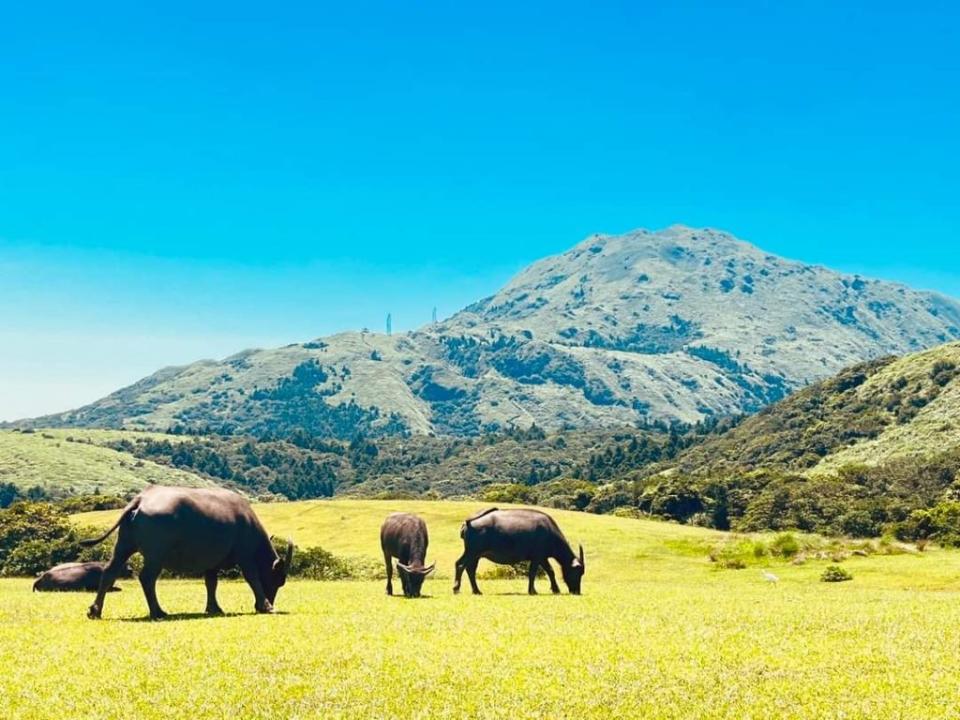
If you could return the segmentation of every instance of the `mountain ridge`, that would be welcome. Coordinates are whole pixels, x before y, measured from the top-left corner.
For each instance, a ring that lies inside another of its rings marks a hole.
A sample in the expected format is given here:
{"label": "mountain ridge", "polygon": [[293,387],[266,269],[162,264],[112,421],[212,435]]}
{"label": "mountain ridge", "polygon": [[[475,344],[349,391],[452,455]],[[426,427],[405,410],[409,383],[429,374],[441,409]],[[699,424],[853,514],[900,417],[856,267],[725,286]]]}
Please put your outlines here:
{"label": "mountain ridge", "polygon": [[660,231],[639,230],[619,235],[591,235],[567,251],[530,264],[495,293],[472,304],[443,321],[398,335],[348,331],[280,348],[241,351],[220,361],[203,360],[184,366],[165,368],[86,407],[11,425],[40,427],[54,425],[149,429],[205,426],[218,432],[283,433],[299,429],[334,437],[412,433],[471,435],[498,428],[540,426],[548,430],[642,425],[652,422],[696,422],[713,416],[755,411],[808,384],[855,363],[888,354],[903,354],[960,338],[960,303],[946,296],[784,259],[720,231],[675,225]]}

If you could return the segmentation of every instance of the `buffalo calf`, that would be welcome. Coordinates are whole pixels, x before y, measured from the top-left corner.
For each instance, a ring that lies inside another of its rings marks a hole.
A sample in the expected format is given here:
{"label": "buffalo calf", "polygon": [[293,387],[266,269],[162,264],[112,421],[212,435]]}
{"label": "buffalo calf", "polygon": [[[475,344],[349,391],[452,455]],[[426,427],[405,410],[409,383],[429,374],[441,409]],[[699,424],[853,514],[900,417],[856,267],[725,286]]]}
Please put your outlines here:
{"label": "buffalo calf", "polygon": [[[70,591],[83,591],[96,592],[99,588],[106,562],[84,562],[64,563],[56,566],[39,575],[33,586],[33,592]],[[119,576],[129,578],[133,574],[125,567]],[[111,584],[107,591],[119,591],[119,589]]]}

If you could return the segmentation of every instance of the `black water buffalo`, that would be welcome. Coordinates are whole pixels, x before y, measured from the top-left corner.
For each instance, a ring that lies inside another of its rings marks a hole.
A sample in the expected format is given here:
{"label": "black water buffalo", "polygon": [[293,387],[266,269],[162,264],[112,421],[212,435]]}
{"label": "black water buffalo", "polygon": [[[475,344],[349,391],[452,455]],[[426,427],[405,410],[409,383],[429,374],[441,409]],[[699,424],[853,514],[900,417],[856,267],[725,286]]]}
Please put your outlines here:
{"label": "black water buffalo", "polygon": [[156,581],[163,569],[185,573],[203,573],[206,582],[207,594],[206,613],[222,614],[216,598],[217,576],[219,570],[237,566],[255,595],[255,611],[263,613],[272,612],[277,590],[285,584],[287,570],[292,560],[293,544],[289,543],[284,559],[278,556],[265,530],[248,502],[238,494],[224,489],[200,489],[154,486],[143,491],[127,505],[118,521],[102,537],[81,542],[90,546],[103,541],[115,530],[120,528],[112,559],[104,570],[96,598],[87,615],[95,619],[101,616],[105,594],[131,555],[139,551],[145,561],[139,577],[152,619],[166,617],[156,598]]}
{"label": "black water buffalo", "polygon": [[467,519],[460,530],[464,543],[464,553],[456,562],[455,594],[460,591],[462,572],[466,569],[473,593],[481,594],[476,582],[476,571],[479,560],[485,558],[499,564],[512,564],[529,561],[528,594],[536,594],[534,583],[538,569],[542,567],[548,575],[553,593],[559,593],[560,589],[547,558],[552,558],[560,564],[564,581],[571,593],[579,596],[585,567],[582,545],[579,549],[579,556],[575,555],[555,521],[548,515],[540,511],[525,509],[502,510],[491,508]]}
{"label": "black water buffalo", "polygon": [[392,576],[392,558],[397,557],[397,567],[405,597],[419,597],[424,580],[434,569],[435,563],[426,568],[425,560],[428,544],[427,524],[420,518],[409,513],[393,513],[386,518],[381,528],[381,545],[386,566],[387,578],[386,591],[388,595],[393,595]]}
{"label": "black water buffalo", "polygon": [[[60,564],[39,575],[33,586],[33,592],[70,591],[86,591],[93,592],[98,590],[106,563],[105,562],[77,562]],[[118,577],[130,578],[132,574],[128,567],[123,567]],[[114,586],[107,588],[108,592],[121,590]]]}

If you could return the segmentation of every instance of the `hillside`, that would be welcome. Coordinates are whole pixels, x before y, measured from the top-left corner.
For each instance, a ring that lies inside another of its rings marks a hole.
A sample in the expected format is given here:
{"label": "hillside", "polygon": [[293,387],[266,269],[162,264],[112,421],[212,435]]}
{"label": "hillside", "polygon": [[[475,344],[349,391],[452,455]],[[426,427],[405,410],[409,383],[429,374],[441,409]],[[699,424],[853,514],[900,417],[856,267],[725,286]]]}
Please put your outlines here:
{"label": "hillside", "polygon": [[[811,386],[741,422],[724,434],[708,437],[684,450],[674,460],[625,468],[612,484],[598,489],[591,505],[602,512],[611,505],[626,506],[684,522],[742,530],[796,528],[828,534],[871,536],[893,531],[903,538],[932,537],[951,544],[960,543],[956,522],[960,509],[960,343],[953,343],[898,359],[886,358],[851,367],[833,378]],[[606,504],[596,502],[599,495],[609,498]]]}
{"label": "hillside", "polygon": [[64,430],[46,430],[34,433],[24,433],[0,430],[0,484],[11,484],[24,491],[38,487],[45,495],[61,496],[97,493],[106,494],[125,494],[139,489],[150,483],[193,486],[211,485],[212,481],[195,474],[135,457],[128,453],[118,451],[104,445],[124,438],[128,433],[106,431]]}
{"label": "hillside", "polygon": [[642,230],[618,236],[594,235],[565,253],[532,264],[497,293],[436,324],[400,336],[351,332],[275,349],[244,351],[219,362],[209,360],[163,370],[84,408],[17,425],[157,429],[176,427],[258,435],[285,435],[301,429],[318,436],[349,439],[357,435],[433,434],[474,435],[492,429],[537,425],[548,430],[638,425],[656,421],[696,422],[714,416],[755,411],[797,389],[858,362],[890,354],[912,352],[960,337],[960,303],[941,296],[778,258],[722,232],[677,226],[655,232]]}
{"label": "hillside", "polygon": [[828,475],[847,465],[876,466],[898,460],[933,457],[960,447],[960,343],[952,343],[900,358],[886,358],[851,367],[835,377],[805,389],[743,421],[738,427],[683,453],[675,466],[682,472],[708,474],[758,469],[795,471],[809,476]]}
{"label": "hillside", "polygon": [[255,498],[292,500],[339,495],[366,497],[499,497],[506,491],[519,500],[586,509],[594,483],[617,476],[623,470],[666,459],[699,440],[703,427],[681,433],[650,430],[628,430],[619,432],[577,431],[548,435],[536,428],[478,438],[459,438],[419,436],[347,442],[319,439],[303,434],[284,439],[259,439],[242,436],[193,436],[102,430],[45,430],[27,433],[0,430],[0,448],[7,448],[0,482],[12,482],[22,490],[39,487],[54,497],[94,491],[124,495],[141,488],[145,481],[172,484],[217,483]]}

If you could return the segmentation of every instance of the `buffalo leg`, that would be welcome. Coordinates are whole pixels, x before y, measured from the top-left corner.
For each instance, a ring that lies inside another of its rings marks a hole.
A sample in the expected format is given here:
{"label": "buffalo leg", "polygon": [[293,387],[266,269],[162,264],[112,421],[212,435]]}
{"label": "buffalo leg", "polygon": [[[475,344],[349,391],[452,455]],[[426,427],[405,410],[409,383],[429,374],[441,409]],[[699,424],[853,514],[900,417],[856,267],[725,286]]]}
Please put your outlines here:
{"label": "buffalo leg", "polygon": [[156,583],[161,573],[162,569],[159,563],[146,563],[139,577],[140,582],[147,602],[151,619],[158,620],[168,616],[160,607],[157,599],[156,590]]}
{"label": "buffalo leg", "polygon": [[556,580],[555,574],[548,560],[544,559],[541,563],[541,566],[545,571],[549,579],[552,593],[557,595],[561,592]]}
{"label": "buffalo leg", "polygon": [[465,552],[457,561],[455,568],[456,570],[456,578],[453,584],[453,592],[456,593],[460,592],[460,581],[463,577],[463,572],[471,562],[470,559]]}
{"label": "buffalo leg", "polygon": [[259,613],[272,613],[273,609],[272,605],[266,596],[261,583],[258,570],[255,565],[242,565],[241,571],[246,581],[255,595],[255,611]]}
{"label": "buffalo leg", "polygon": [[537,593],[535,586],[535,579],[540,566],[540,560],[531,560],[528,571],[528,594],[532,595],[536,595]]}
{"label": "buffalo leg", "polygon": [[216,597],[216,592],[218,584],[218,575],[217,570],[208,570],[204,576],[207,593],[207,598],[206,613],[213,615],[222,615],[223,611],[218,604]]}
{"label": "buffalo leg", "polygon": [[471,558],[467,561],[466,570],[471,586],[473,594],[478,595],[482,594],[476,583],[476,572],[480,557]]}
{"label": "buffalo leg", "polygon": [[464,554],[455,562],[455,583],[453,589],[454,594],[459,593],[461,584],[462,575],[465,567],[466,555]]}
{"label": "buffalo leg", "polygon": [[118,541],[111,560],[102,573],[96,597],[88,612],[88,617],[92,619],[100,619],[106,593],[111,591],[115,581],[126,568],[126,564],[135,550],[124,543],[121,537]]}
{"label": "buffalo leg", "polygon": [[392,596],[393,594],[392,578],[393,572],[393,568],[390,555],[388,553],[384,553],[384,557],[386,568],[387,581],[386,590],[386,594]]}

